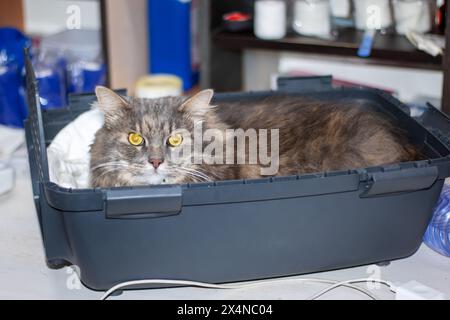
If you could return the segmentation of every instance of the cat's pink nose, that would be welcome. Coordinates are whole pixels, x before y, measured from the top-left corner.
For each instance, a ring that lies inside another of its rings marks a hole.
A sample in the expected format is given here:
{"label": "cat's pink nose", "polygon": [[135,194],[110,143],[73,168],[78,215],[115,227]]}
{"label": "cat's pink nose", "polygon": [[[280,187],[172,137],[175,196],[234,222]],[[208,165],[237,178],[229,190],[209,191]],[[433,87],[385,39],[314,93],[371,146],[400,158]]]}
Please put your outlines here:
{"label": "cat's pink nose", "polygon": [[149,163],[152,164],[155,169],[156,169],[163,163],[163,159],[149,159]]}

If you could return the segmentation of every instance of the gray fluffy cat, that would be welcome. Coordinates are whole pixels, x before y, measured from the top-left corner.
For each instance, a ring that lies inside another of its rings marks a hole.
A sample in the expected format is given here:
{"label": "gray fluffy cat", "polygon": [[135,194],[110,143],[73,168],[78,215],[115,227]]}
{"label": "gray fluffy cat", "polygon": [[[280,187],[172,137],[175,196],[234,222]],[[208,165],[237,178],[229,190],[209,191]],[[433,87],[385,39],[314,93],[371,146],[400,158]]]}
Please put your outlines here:
{"label": "gray fluffy cat", "polygon": [[[194,126],[201,123],[203,130],[214,128],[223,133],[228,128],[279,129],[278,166],[277,176],[356,168],[416,160],[420,158],[418,151],[409,143],[404,133],[400,131],[385,117],[359,105],[339,104],[335,102],[323,102],[281,95],[236,103],[222,103],[218,106],[210,106],[213,90],[204,90],[190,98],[174,97],[151,99],[123,98],[107,88],[97,87],[96,92],[99,105],[105,116],[104,126],[98,131],[91,149],[90,177],[92,187],[106,187],[157,184],[167,183],[171,184],[220,180],[261,178],[261,163],[251,164],[218,164],[194,163],[192,154],[179,152],[180,148],[193,141]],[[222,141],[216,141],[225,145],[227,141],[225,134]]]}

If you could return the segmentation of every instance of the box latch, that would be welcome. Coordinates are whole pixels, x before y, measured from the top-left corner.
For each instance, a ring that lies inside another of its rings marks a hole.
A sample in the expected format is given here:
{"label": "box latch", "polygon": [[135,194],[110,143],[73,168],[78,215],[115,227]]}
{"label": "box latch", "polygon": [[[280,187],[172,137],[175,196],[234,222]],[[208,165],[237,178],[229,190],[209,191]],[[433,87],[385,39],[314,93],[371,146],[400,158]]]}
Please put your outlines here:
{"label": "box latch", "polygon": [[430,188],[438,178],[438,168],[434,166],[432,167],[414,168],[372,173],[371,175],[371,179],[365,182],[364,191],[361,195],[361,197],[367,197],[393,193],[408,192]]}
{"label": "box latch", "polygon": [[178,214],[181,210],[182,204],[182,190],[181,186],[169,186],[165,187],[138,188],[128,189],[107,190],[105,202],[106,218],[149,218],[166,216]]}
{"label": "box latch", "polygon": [[328,90],[332,89],[332,81],[333,79],[331,75],[327,76],[307,76],[289,77],[291,76],[283,77],[279,77],[277,80],[277,90],[281,92],[292,93],[314,92]]}

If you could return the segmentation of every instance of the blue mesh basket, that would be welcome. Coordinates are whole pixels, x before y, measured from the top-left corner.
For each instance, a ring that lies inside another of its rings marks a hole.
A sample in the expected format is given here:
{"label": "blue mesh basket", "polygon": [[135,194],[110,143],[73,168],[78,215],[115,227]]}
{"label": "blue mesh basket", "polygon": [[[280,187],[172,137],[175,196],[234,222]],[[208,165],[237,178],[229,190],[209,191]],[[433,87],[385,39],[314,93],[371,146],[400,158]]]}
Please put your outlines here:
{"label": "blue mesh basket", "polygon": [[434,210],[433,217],[427,229],[423,239],[424,241],[429,247],[443,255],[450,257],[450,185],[444,185],[443,189],[441,193],[439,201],[436,206]]}

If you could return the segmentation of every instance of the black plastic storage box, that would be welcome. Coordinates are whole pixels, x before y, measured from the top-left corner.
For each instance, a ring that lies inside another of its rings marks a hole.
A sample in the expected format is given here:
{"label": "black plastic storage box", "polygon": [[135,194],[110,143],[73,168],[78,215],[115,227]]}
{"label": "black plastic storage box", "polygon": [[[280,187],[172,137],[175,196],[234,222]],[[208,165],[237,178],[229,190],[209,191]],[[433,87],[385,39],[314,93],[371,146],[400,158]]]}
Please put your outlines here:
{"label": "black plastic storage box", "polygon": [[87,287],[98,290],[105,290],[120,282],[150,278],[191,280],[218,283],[301,274],[368,264],[406,257],[414,253],[419,246],[446,177],[450,175],[449,141],[446,137],[450,128],[449,119],[431,105],[419,120],[410,117],[407,108],[394,98],[380,91],[363,89],[335,89],[318,86],[317,91],[301,92],[295,80],[282,82],[281,92],[216,94],[215,100],[251,99],[256,96],[277,94],[285,92],[315,97],[319,99],[360,100],[396,119],[399,126],[408,131],[412,141],[420,147],[430,160],[354,170],[265,179],[179,185],[76,190],[64,189],[49,181],[46,147],[62,127],[89,108],[89,102],[96,98],[92,94],[73,97],[68,109],[41,111],[38,98],[36,82],[28,61],[28,92],[30,115],[26,123],[26,133],[35,202],[47,258],[48,266],[57,268],[69,264],[77,265],[81,271],[81,280]]}

